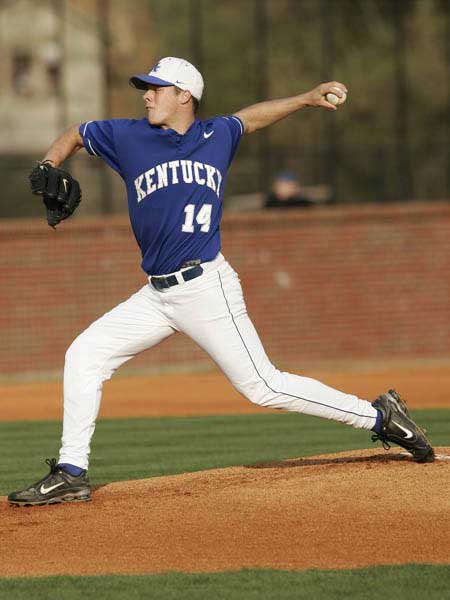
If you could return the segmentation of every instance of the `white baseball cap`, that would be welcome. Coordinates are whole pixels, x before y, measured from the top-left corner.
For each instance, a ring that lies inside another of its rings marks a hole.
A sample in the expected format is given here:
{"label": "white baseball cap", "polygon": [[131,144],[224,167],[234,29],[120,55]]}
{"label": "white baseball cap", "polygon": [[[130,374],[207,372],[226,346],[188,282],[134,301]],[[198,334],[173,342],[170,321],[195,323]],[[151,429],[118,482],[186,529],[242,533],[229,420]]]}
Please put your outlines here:
{"label": "white baseball cap", "polygon": [[147,84],[153,84],[161,86],[175,86],[181,89],[190,91],[193,97],[200,101],[203,91],[204,85],[203,78],[199,71],[190,63],[184,59],[173,57],[164,57],[150,70],[149,74],[135,75],[130,78],[129,83],[138,89],[147,89]]}

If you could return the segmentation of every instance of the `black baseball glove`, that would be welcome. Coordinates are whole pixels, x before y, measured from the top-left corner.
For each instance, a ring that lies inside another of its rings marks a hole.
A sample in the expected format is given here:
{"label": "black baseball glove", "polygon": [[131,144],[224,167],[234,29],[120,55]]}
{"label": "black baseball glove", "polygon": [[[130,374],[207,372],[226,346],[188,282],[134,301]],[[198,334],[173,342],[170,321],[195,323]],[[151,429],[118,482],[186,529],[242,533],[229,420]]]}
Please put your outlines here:
{"label": "black baseball glove", "polygon": [[32,194],[43,195],[43,201],[46,208],[48,224],[54,228],[63,220],[69,217],[79,205],[81,198],[81,190],[78,182],[67,172],[58,168],[53,167],[49,161],[45,161],[37,164],[30,174],[29,178]]}

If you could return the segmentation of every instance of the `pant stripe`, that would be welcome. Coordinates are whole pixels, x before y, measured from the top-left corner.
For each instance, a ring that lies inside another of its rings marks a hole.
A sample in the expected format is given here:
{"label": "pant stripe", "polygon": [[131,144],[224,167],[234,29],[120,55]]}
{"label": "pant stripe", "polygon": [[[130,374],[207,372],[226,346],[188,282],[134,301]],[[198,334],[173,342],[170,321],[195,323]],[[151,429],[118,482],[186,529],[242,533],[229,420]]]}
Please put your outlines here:
{"label": "pant stripe", "polygon": [[287,393],[288,392],[278,391],[272,388],[259,372],[249,350],[237,325],[233,315],[225,293],[220,272],[218,272],[222,293],[227,306],[228,312],[231,318],[235,328],[249,357],[258,376],[268,389],[276,394],[280,394],[301,400],[335,410],[344,413],[353,415],[364,418],[372,418],[375,422],[376,418],[367,415],[363,415],[337,407],[328,405],[317,401]]}

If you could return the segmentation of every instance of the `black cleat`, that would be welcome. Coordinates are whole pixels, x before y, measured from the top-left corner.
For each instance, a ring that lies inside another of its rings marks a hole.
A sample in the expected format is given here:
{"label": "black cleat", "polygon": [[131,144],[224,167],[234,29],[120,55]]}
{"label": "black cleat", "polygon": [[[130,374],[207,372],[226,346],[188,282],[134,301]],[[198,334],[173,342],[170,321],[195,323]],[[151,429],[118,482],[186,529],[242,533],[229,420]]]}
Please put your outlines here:
{"label": "black cleat", "polygon": [[433,462],[435,457],[433,449],[425,437],[424,431],[417,426],[412,419],[405,404],[395,390],[390,390],[386,393],[381,395],[371,404],[382,413],[382,418],[381,433],[377,433],[371,437],[373,442],[381,440],[386,449],[390,448],[389,442],[394,443],[404,448],[410,452],[416,462]]}
{"label": "black cleat", "polygon": [[8,502],[13,505],[22,506],[27,506],[51,504],[64,502],[81,501],[86,501],[90,500],[90,484],[87,475],[87,471],[83,471],[80,476],[72,476],[57,465],[56,459],[52,458],[45,461],[50,468],[50,472],[43,478],[36,483],[21,491],[12,492],[8,497]]}

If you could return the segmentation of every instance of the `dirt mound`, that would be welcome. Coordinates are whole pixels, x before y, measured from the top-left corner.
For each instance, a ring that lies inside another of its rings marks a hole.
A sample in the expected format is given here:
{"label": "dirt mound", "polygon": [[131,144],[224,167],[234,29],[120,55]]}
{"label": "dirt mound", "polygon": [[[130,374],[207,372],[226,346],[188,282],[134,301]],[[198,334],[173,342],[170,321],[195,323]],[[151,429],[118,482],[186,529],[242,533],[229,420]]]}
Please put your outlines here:
{"label": "dirt mound", "polygon": [[438,448],[441,459],[432,464],[419,465],[403,454],[378,450],[365,450],[157,478],[108,484],[95,490],[92,502],[44,507],[13,508],[0,498],[0,528],[3,556],[0,566],[0,577],[56,574],[149,573],[173,570],[189,572],[220,571],[245,567],[266,567],[290,569],[321,568],[345,568],[380,564],[425,563],[450,563],[450,448]]}

